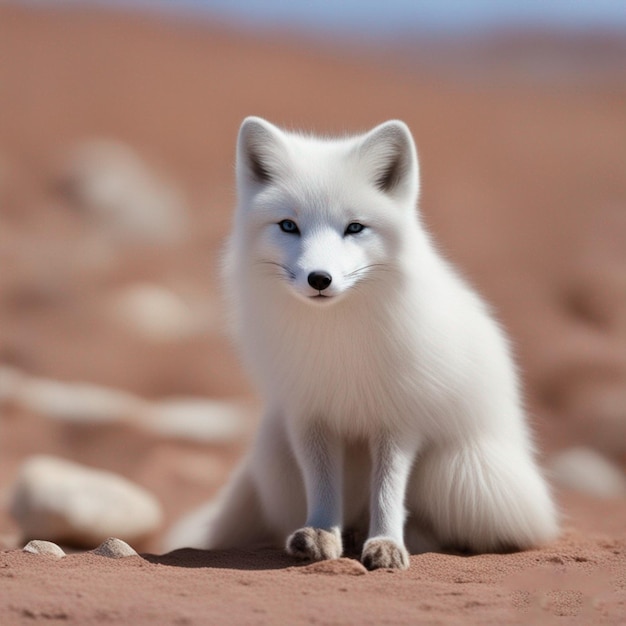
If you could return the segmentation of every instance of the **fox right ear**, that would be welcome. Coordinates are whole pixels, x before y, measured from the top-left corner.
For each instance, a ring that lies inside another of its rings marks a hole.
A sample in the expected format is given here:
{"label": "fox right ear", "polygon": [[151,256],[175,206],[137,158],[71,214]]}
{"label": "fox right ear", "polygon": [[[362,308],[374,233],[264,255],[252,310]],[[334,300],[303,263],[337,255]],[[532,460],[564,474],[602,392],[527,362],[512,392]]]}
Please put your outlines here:
{"label": "fox right ear", "polygon": [[377,189],[388,194],[410,199],[414,203],[418,190],[418,160],[414,142],[410,131],[406,124],[397,120],[391,120],[378,126],[366,134],[359,147],[359,154],[371,181]]}
{"label": "fox right ear", "polygon": [[237,176],[240,181],[250,181],[263,185],[273,181],[285,167],[285,158],[286,148],[284,144],[282,132],[275,126],[260,117],[247,117],[243,122],[239,132],[237,148]]}

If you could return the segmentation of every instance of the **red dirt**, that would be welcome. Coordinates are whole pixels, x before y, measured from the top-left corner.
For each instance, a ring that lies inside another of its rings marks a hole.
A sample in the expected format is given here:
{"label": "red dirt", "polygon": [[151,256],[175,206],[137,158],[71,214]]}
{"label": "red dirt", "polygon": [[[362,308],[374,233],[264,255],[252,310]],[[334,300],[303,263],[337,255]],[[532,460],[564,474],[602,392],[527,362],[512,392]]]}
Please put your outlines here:
{"label": "red dirt", "polygon": [[[243,116],[259,114],[279,124],[323,132],[360,131],[388,118],[403,118],[416,134],[423,178],[422,211],[444,250],[493,304],[515,343],[542,452],[546,455],[572,444],[585,443],[626,462],[626,89],[622,74],[584,83],[572,81],[535,82],[521,71],[473,80],[449,73],[438,75],[437,66],[377,57],[295,42],[295,38],[243,35],[213,26],[94,11],[44,11],[1,6],[0,19],[0,361],[35,376],[109,384],[151,398],[175,395],[253,398],[225,334],[215,328],[189,340],[154,344],[113,323],[105,311],[109,297],[119,288],[142,280],[219,302],[216,259],[229,225],[233,198],[234,140]],[[244,449],[245,440],[226,447],[166,440],[126,425],[84,425],[53,422],[12,405],[0,406],[0,548],[0,623],[157,623],[488,624],[539,623],[625,624],[626,620],[626,500],[602,500],[564,490],[557,493],[564,516],[564,536],[555,544],[521,554],[469,556],[413,555],[409,572],[366,572],[353,560],[298,566],[278,551],[179,552],[158,556],[161,534],[140,547],[152,554],[117,561],[80,553],[56,562],[17,550],[21,540],[6,510],[7,491],[23,458],[43,451],[115,471],[152,490],[164,505],[167,524],[216,493]],[[55,186],[64,154],[77,140],[108,136],[126,142],[182,186],[190,208],[192,232],[183,244],[166,247],[118,245],[108,262],[87,262],[86,242],[99,239]]]}

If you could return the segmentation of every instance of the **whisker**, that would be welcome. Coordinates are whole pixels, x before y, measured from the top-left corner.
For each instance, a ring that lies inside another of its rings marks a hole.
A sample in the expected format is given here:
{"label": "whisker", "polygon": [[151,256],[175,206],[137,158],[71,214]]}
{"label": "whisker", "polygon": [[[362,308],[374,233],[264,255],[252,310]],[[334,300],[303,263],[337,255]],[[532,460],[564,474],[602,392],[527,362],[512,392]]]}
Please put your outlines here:
{"label": "whisker", "polygon": [[256,262],[260,265],[268,265],[279,269],[283,271],[276,274],[283,276],[287,275],[286,276],[291,279],[295,279],[295,273],[287,266],[277,262],[266,260]]}
{"label": "whisker", "polygon": [[374,264],[369,264],[356,269],[346,275],[350,277],[359,275],[373,268],[379,268],[380,270],[389,272],[393,271],[392,268],[385,264],[377,263],[372,263]]}

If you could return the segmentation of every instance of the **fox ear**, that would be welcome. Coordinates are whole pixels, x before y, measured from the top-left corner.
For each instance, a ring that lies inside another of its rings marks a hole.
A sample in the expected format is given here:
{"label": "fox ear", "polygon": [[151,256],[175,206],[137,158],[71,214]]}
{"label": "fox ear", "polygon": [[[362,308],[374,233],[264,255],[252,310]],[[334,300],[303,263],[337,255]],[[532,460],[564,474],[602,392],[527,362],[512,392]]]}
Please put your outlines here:
{"label": "fox ear", "polygon": [[415,145],[409,129],[405,123],[397,120],[392,120],[379,125],[365,135],[358,149],[359,158],[364,162],[370,181],[381,191],[390,195],[411,196],[416,196],[418,189],[418,163]]}
{"label": "fox ear", "polygon": [[283,138],[283,134],[278,128],[261,118],[257,117],[247,117],[243,122],[239,132],[237,148],[237,176],[240,181],[254,182],[258,184],[266,184],[274,180],[285,167],[286,149]]}

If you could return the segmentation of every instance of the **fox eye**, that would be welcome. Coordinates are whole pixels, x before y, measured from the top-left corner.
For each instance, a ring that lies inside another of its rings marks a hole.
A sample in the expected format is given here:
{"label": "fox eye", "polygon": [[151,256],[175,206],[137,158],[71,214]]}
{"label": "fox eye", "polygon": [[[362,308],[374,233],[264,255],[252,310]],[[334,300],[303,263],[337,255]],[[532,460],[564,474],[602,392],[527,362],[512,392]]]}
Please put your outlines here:
{"label": "fox eye", "polygon": [[361,232],[366,228],[363,224],[357,222],[353,222],[347,225],[344,235],[348,235],[357,234]]}
{"label": "fox eye", "polygon": [[288,219],[284,219],[278,223],[281,230],[286,233],[293,234],[300,234],[299,228],[296,223],[292,220]]}

